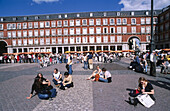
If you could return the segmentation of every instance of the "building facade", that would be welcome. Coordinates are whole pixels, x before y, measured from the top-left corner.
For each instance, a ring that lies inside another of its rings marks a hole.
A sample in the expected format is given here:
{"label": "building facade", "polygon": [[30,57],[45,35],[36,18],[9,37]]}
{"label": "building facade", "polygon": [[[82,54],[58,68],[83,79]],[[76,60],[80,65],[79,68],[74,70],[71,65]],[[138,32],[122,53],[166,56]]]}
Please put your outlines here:
{"label": "building facade", "polygon": [[167,7],[163,8],[161,12],[158,16],[158,22],[156,27],[157,31],[155,32],[157,32],[155,36],[156,49],[159,49],[170,48],[170,5]]}
{"label": "building facade", "polygon": [[[7,51],[8,53],[29,52],[44,52],[63,53],[66,51],[89,51],[94,50],[92,51],[103,50],[127,50],[131,49],[135,50],[138,46],[141,50],[145,50],[148,48],[150,40],[151,24],[151,14],[149,10],[142,11],[119,11],[97,12],[70,13],[60,14],[38,15],[27,16],[5,17],[0,17],[0,41],[6,42]],[[154,27],[156,26],[158,14],[160,14],[161,10],[154,10]]]}

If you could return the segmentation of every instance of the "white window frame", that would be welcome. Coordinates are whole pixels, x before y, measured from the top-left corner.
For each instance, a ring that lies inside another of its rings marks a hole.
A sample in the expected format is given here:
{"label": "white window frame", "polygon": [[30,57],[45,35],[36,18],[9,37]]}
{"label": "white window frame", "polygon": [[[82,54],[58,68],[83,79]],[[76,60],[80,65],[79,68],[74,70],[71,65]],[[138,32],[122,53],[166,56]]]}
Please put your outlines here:
{"label": "white window frame", "polygon": [[44,28],[44,22],[40,22],[40,28]]}
{"label": "white window frame", "polygon": [[33,32],[34,31],[30,30],[28,32],[29,37],[32,37],[33,36]]}
{"label": "white window frame", "polygon": [[110,25],[115,25],[115,20],[116,19],[112,18],[110,20]]}
{"label": "white window frame", "polygon": [[125,25],[127,24],[127,18],[123,18],[122,21],[124,26]]}
{"label": "white window frame", "polygon": [[44,30],[40,30],[40,36],[44,36]]}
{"label": "white window frame", "polygon": [[141,27],[141,33],[145,33],[145,27]]}
{"label": "white window frame", "polygon": [[27,29],[27,23],[24,22],[23,25],[23,29]]}
{"label": "white window frame", "polygon": [[62,38],[60,38],[62,37],[58,38],[58,44],[62,44]]}
{"label": "white window frame", "polygon": [[45,26],[46,28],[50,27],[50,21],[45,21]]}
{"label": "white window frame", "polygon": [[141,18],[141,23],[142,25],[145,24],[145,18]]}
{"label": "white window frame", "polygon": [[83,19],[82,21],[82,25],[85,26],[87,25],[87,19]]}
{"label": "white window frame", "polygon": [[64,30],[64,35],[68,35],[68,29],[66,27]]}
{"label": "white window frame", "polygon": [[56,29],[51,29],[51,32],[52,36],[56,36]]}
{"label": "white window frame", "polygon": [[131,33],[134,33],[132,34],[136,33],[136,27],[131,27]]}
{"label": "white window frame", "polygon": [[18,39],[18,46],[21,46],[22,44],[22,40],[20,39]]}
{"label": "white window frame", "polygon": [[56,21],[51,21],[51,27],[56,27]]}
{"label": "white window frame", "polygon": [[95,28],[91,27],[89,29],[89,34],[94,34],[94,29]]}
{"label": "white window frame", "polygon": [[63,24],[64,22],[64,26],[68,26],[68,20],[64,20]]}
{"label": "white window frame", "polygon": [[116,19],[117,25],[121,25],[121,18],[118,18]]}
{"label": "white window frame", "polygon": [[89,36],[89,41],[90,43],[94,43],[95,41],[93,36],[91,36],[90,38]]}
{"label": "white window frame", "polygon": [[17,34],[18,37],[22,37],[22,32],[20,31],[18,31]]}
{"label": "white window frame", "polygon": [[38,22],[34,22],[34,28],[38,28]]}
{"label": "white window frame", "polygon": [[81,34],[81,29],[80,28],[76,28],[76,34]]}
{"label": "white window frame", "polygon": [[11,32],[7,32],[9,38],[13,37],[12,36]]}
{"label": "white window frame", "polygon": [[16,37],[16,31],[12,31],[12,37]]}
{"label": "white window frame", "polygon": [[15,46],[16,46],[16,40],[12,40],[12,45]]}
{"label": "white window frame", "polygon": [[126,34],[127,32],[127,27],[123,27],[123,33]]}
{"label": "white window frame", "polygon": [[101,43],[101,36],[97,36],[96,39],[96,43]]}
{"label": "white window frame", "polygon": [[83,28],[83,33],[81,34],[87,34],[87,28]]}
{"label": "white window frame", "polygon": [[26,46],[27,44],[27,39],[24,39],[23,41],[23,45]]}
{"label": "white window frame", "polygon": [[[131,25],[136,25],[136,18],[131,18]],[[134,24],[133,22],[134,19]]]}
{"label": "white window frame", "polygon": [[76,43],[79,44],[81,43],[81,37],[76,37]]}
{"label": "white window frame", "polygon": [[96,25],[101,25],[101,19],[96,19]]}
{"label": "white window frame", "polygon": [[115,43],[115,36],[110,36],[110,41],[111,43]]}
{"label": "white window frame", "polygon": [[32,22],[29,22],[28,24],[28,28],[31,29],[33,28]]}
{"label": "white window frame", "polygon": [[94,19],[90,19],[89,21],[89,25],[93,26],[94,24]]}
{"label": "white window frame", "polygon": [[[103,34],[108,34],[108,27],[103,27]],[[105,31],[106,28],[106,33]]]}
{"label": "white window frame", "polygon": [[64,39],[64,44],[68,44],[68,38],[66,36]]}
{"label": "white window frame", "polygon": [[83,43],[88,43],[88,38],[87,37],[83,37]]}
{"label": "white window frame", "polygon": [[70,35],[74,35],[74,28],[70,28]]}
{"label": "white window frame", "polygon": [[78,20],[80,19],[76,20],[76,26],[80,26],[80,20]]}
{"label": "white window frame", "polygon": [[70,44],[74,44],[75,42],[75,41],[74,37],[70,37]]}
{"label": "white window frame", "polygon": [[52,38],[52,44],[56,44],[56,38]]}
{"label": "white window frame", "polygon": [[37,36],[35,37],[39,36],[38,31],[39,30],[34,30],[34,36]]}
{"label": "white window frame", "polygon": [[58,35],[62,35],[62,29],[57,29],[57,33]]}
{"label": "white window frame", "polygon": [[17,23],[17,29],[21,29],[21,23]]}
{"label": "white window frame", "polygon": [[40,38],[40,45],[44,45],[44,38]]}
{"label": "white window frame", "polygon": [[104,36],[103,39],[103,43],[108,43],[108,36]]}
{"label": "white window frame", "polygon": [[120,34],[121,32],[121,27],[117,27],[117,33]]}
{"label": "white window frame", "polygon": [[70,20],[70,26],[74,26],[74,20]]}
{"label": "white window frame", "polygon": [[108,25],[108,19],[103,19],[103,25]]}
{"label": "white window frame", "polygon": [[60,20],[58,21],[57,22],[57,27],[62,27],[62,21]]}
{"label": "white window frame", "polygon": [[28,43],[29,45],[33,45],[33,39],[28,39]]}
{"label": "white window frame", "polygon": [[50,36],[50,30],[48,29],[45,30],[45,35],[48,36]]}
{"label": "white window frame", "polygon": [[122,42],[122,36],[117,36],[117,42],[120,43]]}
{"label": "white window frame", "polygon": [[50,43],[50,38],[46,38],[46,45],[49,45]]}
{"label": "white window frame", "polygon": [[39,43],[38,39],[34,39],[34,44],[38,45]]}

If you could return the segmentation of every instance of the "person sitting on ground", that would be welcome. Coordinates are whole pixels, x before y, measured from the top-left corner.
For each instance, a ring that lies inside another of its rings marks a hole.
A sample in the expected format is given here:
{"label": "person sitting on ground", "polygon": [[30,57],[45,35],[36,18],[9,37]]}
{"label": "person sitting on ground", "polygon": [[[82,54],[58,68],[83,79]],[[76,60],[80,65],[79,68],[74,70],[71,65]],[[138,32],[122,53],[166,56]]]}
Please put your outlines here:
{"label": "person sitting on ground", "polygon": [[112,82],[111,73],[104,68],[102,68],[103,74],[104,72],[104,77],[100,77],[99,80],[100,82],[104,82],[108,83]]}
{"label": "person sitting on ground", "polygon": [[154,89],[150,82],[143,77],[140,77],[138,81],[139,84],[138,87],[137,91],[138,89],[138,94],[132,94],[136,96],[132,96],[136,98],[132,99],[129,97],[129,102],[134,105],[137,105],[138,101],[139,102],[136,97],[137,96],[141,94],[148,94],[154,102],[156,100],[153,95],[154,95]]}
{"label": "person sitting on ground", "polygon": [[64,75],[64,79],[62,83],[61,84],[60,89],[64,90],[68,88],[73,87],[73,80],[71,75],[67,72],[65,72]]}
{"label": "person sitting on ground", "polygon": [[53,76],[53,80],[52,80],[56,86],[59,86],[59,83],[63,82],[62,81],[62,75],[58,70],[56,67],[54,70]]}
{"label": "person sitting on ground", "polygon": [[95,79],[95,75],[98,74],[99,74],[100,77],[103,77],[103,75],[102,71],[98,65],[95,67],[98,68],[94,71],[93,72],[87,79],[88,80],[92,79],[93,81]]}
{"label": "person sitting on ground", "polygon": [[37,92],[35,93],[39,95],[37,96],[41,99],[48,99],[50,97],[51,93],[49,90],[45,90],[44,87],[45,84],[49,84],[49,82],[42,82],[42,78],[40,78],[36,77],[32,86],[32,89],[29,97],[25,97],[28,99],[31,99],[34,91]]}
{"label": "person sitting on ground", "polygon": [[169,63],[167,59],[164,59],[163,63],[161,65],[161,72],[159,73],[162,73],[167,74],[168,72],[168,67]]}
{"label": "person sitting on ground", "polygon": [[44,78],[42,73],[38,73],[36,77],[37,78],[41,78],[41,82],[43,82],[43,81],[48,83],[48,87],[49,85],[50,87],[51,83],[48,79]]}

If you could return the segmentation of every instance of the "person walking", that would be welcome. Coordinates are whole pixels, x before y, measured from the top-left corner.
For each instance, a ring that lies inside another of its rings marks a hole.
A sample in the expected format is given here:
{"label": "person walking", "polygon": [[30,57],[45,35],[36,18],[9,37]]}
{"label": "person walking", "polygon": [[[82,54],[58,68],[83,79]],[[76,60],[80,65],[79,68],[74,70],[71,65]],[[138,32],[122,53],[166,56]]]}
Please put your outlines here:
{"label": "person walking", "polygon": [[72,57],[70,53],[69,54],[67,65],[69,66],[69,74],[73,75],[72,74]]}

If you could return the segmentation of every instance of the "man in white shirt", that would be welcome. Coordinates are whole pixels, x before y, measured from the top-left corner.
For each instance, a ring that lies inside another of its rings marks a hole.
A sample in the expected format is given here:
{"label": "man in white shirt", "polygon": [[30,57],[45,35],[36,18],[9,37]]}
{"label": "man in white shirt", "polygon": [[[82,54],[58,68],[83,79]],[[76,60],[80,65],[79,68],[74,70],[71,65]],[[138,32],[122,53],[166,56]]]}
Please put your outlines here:
{"label": "man in white shirt", "polygon": [[61,82],[62,80],[62,75],[58,70],[56,67],[54,70],[53,76],[53,80],[52,80],[57,87]]}
{"label": "man in white shirt", "polygon": [[154,50],[150,55],[150,65],[151,63],[150,74],[152,76],[156,76],[156,54],[155,56],[156,52]]}

